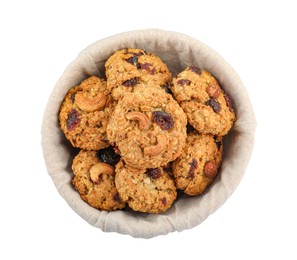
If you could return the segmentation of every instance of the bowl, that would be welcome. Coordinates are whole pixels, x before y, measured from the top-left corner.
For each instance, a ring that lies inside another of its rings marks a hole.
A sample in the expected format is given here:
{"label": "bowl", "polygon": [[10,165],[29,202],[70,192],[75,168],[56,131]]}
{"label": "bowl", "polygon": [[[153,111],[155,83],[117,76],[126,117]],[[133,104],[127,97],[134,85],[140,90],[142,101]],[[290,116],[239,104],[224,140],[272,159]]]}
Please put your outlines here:
{"label": "bowl", "polygon": [[[90,45],[80,52],[76,59],[69,64],[53,89],[48,101],[44,115],[41,132],[42,136],[41,142],[47,171],[59,193],[74,211],[90,224],[106,232],[114,232],[130,235],[134,237],[149,238],[175,231],[180,231],[197,226],[224,204],[237,187],[243,176],[252,153],[253,148],[256,124],[252,106],[245,87],[237,74],[219,54],[200,41],[184,34],[176,32],[153,29],[148,29],[121,33],[98,41]],[[98,210],[85,203],[74,189],[71,183],[73,175],[71,168],[72,161],[76,151],[71,146],[60,129],[58,119],[59,108],[64,97],[70,88],[77,85],[83,80],[92,75],[104,77],[104,64],[108,57],[116,51],[127,47],[140,48],[158,55],[167,65],[174,76],[189,65],[194,65],[213,74],[233,100],[237,119],[233,127],[224,140],[223,162],[219,173],[211,187],[202,195],[194,197],[181,196],[167,212],[159,214],[151,214],[137,213],[130,210],[120,210],[111,212]]]}

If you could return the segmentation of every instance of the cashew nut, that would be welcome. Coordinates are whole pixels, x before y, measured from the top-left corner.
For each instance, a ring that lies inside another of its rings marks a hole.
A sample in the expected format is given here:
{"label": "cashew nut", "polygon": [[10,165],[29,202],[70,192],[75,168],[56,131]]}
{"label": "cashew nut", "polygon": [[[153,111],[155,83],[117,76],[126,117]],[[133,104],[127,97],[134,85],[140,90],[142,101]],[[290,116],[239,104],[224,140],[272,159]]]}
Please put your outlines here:
{"label": "cashew nut", "polygon": [[138,121],[138,126],[141,131],[143,130],[147,130],[149,129],[151,124],[150,120],[144,113],[138,112],[130,112],[126,114],[126,118],[129,120],[133,120]]}
{"label": "cashew nut", "polygon": [[146,147],[144,149],[144,153],[145,155],[149,155],[154,156],[162,153],[166,149],[167,143],[167,139],[166,135],[158,135],[157,138],[157,144],[152,146]]}
{"label": "cashew nut", "polygon": [[102,174],[114,175],[114,167],[106,163],[101,163],[101,162],[92,166],[90,170],[90,176],[91,180],[95,183],[100,183],[101,180],[99,176]]}
{"label": "cashew nut", "polygon": [[75,96],[75,102],[78,106],[78,107],[84,111],[89,112],[93,112],[96,110],[100,110],[104,108],[107,101],[107,97],[102,93],[100,93],[96,96],[94,97],[90,97],[84,96],[82,92],[78,92]]}

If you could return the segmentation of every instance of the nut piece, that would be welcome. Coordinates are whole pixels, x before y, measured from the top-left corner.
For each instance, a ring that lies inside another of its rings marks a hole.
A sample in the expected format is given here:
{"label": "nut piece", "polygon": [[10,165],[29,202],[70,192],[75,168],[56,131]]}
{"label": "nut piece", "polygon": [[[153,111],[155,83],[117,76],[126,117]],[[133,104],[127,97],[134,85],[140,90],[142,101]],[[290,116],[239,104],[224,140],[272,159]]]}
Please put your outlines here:
{"label": "nut piece", "polygon": [[93,183],[98,184],[101,182],[102,178],[100,176],[101,174],[114,175],[114,167],[106,163],[98,163],[94,165],[93,165],[90,170],[90,177],[93,182]]}
{"label": "nut piece", "polygon": [[147,155],[154,156],[163,153],[166,148],[167,144],[167,139],[166,135],[158,135],[157,138],[157,144],[153,146],[145,147],[144,150],[144,154]]}
{"label": "nut piece", "polygon": [[102,93],[100,93],[96,96],[94,97],[90,97],[84,96],[82,92],[78,92],[75,96],[75,102],[80,109],[86,112],[93,112],[97,110],[100,110],[104,108],[107,101],[107,97]]}
{"label": "nut piece", "polygon": [[133,87],[137,85],[138,84],[138,80],[135,76],[135,78],[130,79],[123,82],[122,85],[126,87]]}
{"label": "nut piece", "polygon": [[216,176],[217,172],[217,166],[215,162],[213,161],[209,161],[205,164],[204,171],[205,175],[210,178],[214,178]]}
{"label": "nut piece", "polygon": [[210,84],[212,85],[208,85],[206,89],[206,91],[210,97],[214,98],[214,99],[218,98],[221,92],[221,88],[218,85],[214,84]]}
{"label": "nut piece", "polygon": [[129,121],[130,120],[138,121],[138,126],[141,131],[144,130],[148,130],[150,127],[151,123],[148,117],[144,114],[140,112],[130,112],[126,114],[126,117]]}
{"label": "nut piece", "polygon": [[161,177],[162,173],[160,169],[158,168],[151,168],[147,169],[145,173],[149,178],[153,179],[157,179]]}

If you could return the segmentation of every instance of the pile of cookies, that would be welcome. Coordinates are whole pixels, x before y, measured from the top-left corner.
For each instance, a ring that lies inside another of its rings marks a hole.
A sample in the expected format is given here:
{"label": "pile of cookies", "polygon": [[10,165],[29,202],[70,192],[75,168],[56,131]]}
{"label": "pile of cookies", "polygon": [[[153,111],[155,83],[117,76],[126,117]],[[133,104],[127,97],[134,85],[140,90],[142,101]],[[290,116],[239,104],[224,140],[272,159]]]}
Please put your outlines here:
{"label": "pile of cookies", "polygon": [[223,138],[231,129],[236,118],[231,99],[211,74],[194,66],[190,66],[173,78],[166,64],[157,56],[140,49],[127,48],[117,51],[109,57],[105,64],[106,79],[92,76],[84,80],[81,84],[70,89],[61,104],[59,115],[60,127],[72,146],[81,149],[73,160],[72,167],[74,176],[72,182],[82,199],[94,208],[110,211],[128,207],[137,212],[157,213],[164,212],[170,208],[176,199],[178,190],[190,196],[201,195],[215,178],[222,161]]}

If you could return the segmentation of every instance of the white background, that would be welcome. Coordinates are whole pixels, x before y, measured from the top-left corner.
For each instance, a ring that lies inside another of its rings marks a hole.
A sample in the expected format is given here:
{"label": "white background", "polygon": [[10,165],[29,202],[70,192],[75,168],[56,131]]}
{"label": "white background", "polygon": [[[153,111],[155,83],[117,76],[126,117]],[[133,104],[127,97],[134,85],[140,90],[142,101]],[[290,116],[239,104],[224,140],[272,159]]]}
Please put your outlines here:
{"label": "white background", "polygon": [[[157,1],[153,0],[141,1],[0,1],[0,68],[1,73],[0,108],[1,172],[0,197],[1,201],[0,230],[0,259],[113,259],[169,259],[173,257],[184,259],[297,259],[296,244],[297,224],[296,202],[297,196],[296,138],[296,100],[297,42],[296,38],[297,10],[293,1]],[[241,77],[250,96],[258,122],[254,152],[243,179],[235,192],[221,208],[200,225],[192,229],[146,240],[113,233],[106,233],[89,225],[74,212],[59,195],[46,171],[40,143],[41,138],[40,131],[42,118],[46,103],[53,87],[65,68],[81,50],[97,40],[122,32],[149,28],[156,28],[181,32],[200,40],[220,53]]]}

